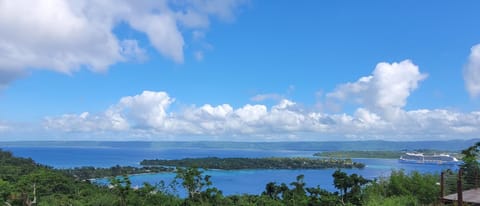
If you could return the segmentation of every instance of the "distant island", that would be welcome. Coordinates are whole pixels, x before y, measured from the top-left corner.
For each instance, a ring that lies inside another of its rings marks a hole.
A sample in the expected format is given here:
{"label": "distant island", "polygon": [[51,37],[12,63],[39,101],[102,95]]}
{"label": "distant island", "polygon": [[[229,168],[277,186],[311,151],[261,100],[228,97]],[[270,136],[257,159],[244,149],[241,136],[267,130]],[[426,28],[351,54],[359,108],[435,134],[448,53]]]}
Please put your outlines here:
{"label": "distant island", "polygon": [[[351,151],[332,151],[318,152],[313,154],[313,156],[328,158],[369,158],[392,159],[396,159],[400,158],[400,156],[404,155],[407,151],[383,151],[385,150],[379,151],[363,151],[353,150]],[[461,158],[461,155],[458,153],[453,153],[450,151],[431,150],[427,149],[417,149],[419,150],[408,151],[409,152],[421,153],[426,155],[443,154],[448,154],[453,156],[457,158]]]}
{"label": "distant island", "polygon": [[288,158],[284,157],[278,158],[226,158],[208,157],[206,158],[188,158],[177,160],[163,160],[159,159],[151,160],[144,160],[139,163],[143,166],[160,166],[183,167],[196,167],[206,169],[219,169],[226,170],[249,169],[313,169],[336,168],[358,168],[360,169],[366,166],[362,163],[354,162],[350,159],[322,158],[300,158],[302,157]]}

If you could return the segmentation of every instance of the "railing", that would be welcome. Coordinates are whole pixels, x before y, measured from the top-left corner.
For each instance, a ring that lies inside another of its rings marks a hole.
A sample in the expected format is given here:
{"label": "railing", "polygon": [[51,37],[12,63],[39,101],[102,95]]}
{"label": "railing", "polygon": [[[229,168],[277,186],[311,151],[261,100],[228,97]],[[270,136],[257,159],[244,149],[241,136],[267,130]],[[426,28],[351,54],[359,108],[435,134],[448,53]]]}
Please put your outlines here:
{"label": "railing", "polygon": [[452,202],[452,198],[445,198],[446,196],[451,197],[451,194],[456,194],[456,201],[458,206],[462,206],[464,202],[468,202],[469,200],[465,200],[463,196],[464,196],[464,192],[470,190],[479,188],[480,185],[479,168],[465,169],[462,168],[457,171],[446,170],[441,173],[440,186],[440,199],[443,203]]}

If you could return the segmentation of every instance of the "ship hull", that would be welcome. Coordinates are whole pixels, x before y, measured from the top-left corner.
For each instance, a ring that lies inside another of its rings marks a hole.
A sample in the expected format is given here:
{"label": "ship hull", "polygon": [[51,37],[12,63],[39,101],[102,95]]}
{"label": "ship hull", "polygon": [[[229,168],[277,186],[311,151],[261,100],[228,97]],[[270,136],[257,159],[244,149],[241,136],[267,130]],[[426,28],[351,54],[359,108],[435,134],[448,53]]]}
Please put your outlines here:
{"label": "ship hull", "polygon": [[429,160],[413,160],[403,159],[399,159],[400,164],[401,163],[416,164],[423,164],[440,165],[457,165],[461,162],[459,161],[447,161]]}

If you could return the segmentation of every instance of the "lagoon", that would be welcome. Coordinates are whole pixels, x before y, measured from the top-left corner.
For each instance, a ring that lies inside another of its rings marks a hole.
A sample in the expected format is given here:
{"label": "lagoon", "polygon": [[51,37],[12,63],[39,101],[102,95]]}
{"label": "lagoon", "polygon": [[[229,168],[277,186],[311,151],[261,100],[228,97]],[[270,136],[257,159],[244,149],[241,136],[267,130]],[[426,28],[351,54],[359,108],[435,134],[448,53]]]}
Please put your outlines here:
{"label": "lagoon", "polygon": [[[161,149],[135,148],[107,148],[69,147],[17,147],[9,146],[1,149],[12,151],[14,155],[22,157],[29,157],[38,162],[58,168],[67,168],[84,166],[107,167],[118,165],[139,166],[139,162],[144,159],[172,159],[208,157],[312,157],[314,152],[310,151],[280,150],[229,149],[178,148]],[[261,194],[268,182],[289,183],[294,181],[297,175],[303,174],[308,187],[319,186],[330,191],[334,191],[332,174],[336,169],[280,170],[208,170],[205,174],[212,176],[213,186],[222,190],[225,195],[242,194]],[[448,165],[436,165],[404,164],[395,159],[365,159],[353,159],[366,165],[365,169],[343,169],[349,174],[356,173],[370,179],[388,176],[392,170],[398,170],[402,169],[408,172],[416,170],[423,173],[438,173],[446,169],[455,169],[456,166]],[[163,181],[167,183],[171,182],[176,174],[170,173],[161,173],[157,174],[144,174],[131,176],[132,186],[141,186],[145,181],[153,184]],[[99,179],[99,183],[105,183],[106,180]]]}

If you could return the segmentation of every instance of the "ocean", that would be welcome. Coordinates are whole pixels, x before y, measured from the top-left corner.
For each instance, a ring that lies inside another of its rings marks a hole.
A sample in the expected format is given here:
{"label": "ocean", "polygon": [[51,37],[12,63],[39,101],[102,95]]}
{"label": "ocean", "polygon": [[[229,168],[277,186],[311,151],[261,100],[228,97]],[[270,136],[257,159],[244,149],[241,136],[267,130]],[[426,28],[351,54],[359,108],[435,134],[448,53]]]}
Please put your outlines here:
{"label": "ocean", "polygon": [[[205,157],[311,157],[314,151],[276,150],[232,149],[177,148],[161,149],[154,149],[130,147],[114,148],[104,147],[21,147],[9,146],[1,149],[10,151],[17,156],[31,158],[39,163],[59,168],[68,168],[84,166],[109,167],[117,165],[126,166],[139,166],[139,162],[144,159],[173,159]],[[255,170],[209,170],[204,173],[211,176],[212,184],[222,191],[224,195],[243,194],[259,194],[265,190],[265,185],[270,182],[283,183],[289,184],[295,180],[296,176],[303,174],[308,187],[314,187],[319,186],[330,191],[334,191],[332,174],[336,169],[286,170],[257,169]],[[410,172],[415,170],[424,173],[438,173],[446,169],[455,169],[456,166],[446,165],[436,165],[404,164],[395,159],[353,159],[366,164],[365,169],[343,169],[349,174],[356,173],[368,179],[386,177],[394,170],[403,170]],[[160,173],[158,174],[148,174],[134,175],[130,177],[133,186],[141,186],[145,182],[155,184],[161,181],[168,183],[174,179],[175,173]],[[106,185],[107,179],[98,179],[97,183]],[[179,195],[185,194],[179,190]]]}

